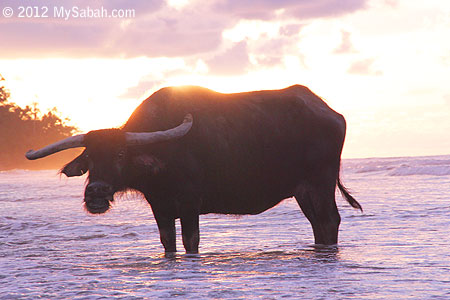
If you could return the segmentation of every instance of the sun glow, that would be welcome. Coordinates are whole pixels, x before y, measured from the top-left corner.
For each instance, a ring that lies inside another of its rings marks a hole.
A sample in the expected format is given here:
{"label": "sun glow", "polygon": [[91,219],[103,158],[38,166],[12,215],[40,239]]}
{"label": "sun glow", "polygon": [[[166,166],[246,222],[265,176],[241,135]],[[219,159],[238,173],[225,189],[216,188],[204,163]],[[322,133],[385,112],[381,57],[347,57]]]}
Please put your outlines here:
{"label": "sun glow", "polygon": [[[138,85],[150,70],[156,78],[163,76],[161,65],[165,71],[179,68],[184,66],[184,62],[179,59],[158,59],[136,58],[123,60],[105,59],[64,59],[18,60],[0,61],[3,76],[7,78],[6,84],[11,93],[11,100],[23,106],[36,102],[42,111],[56,107],[63,117],[67,117],[83,132],[95,129],[115,127],[120,127],[145,97],[150,95],[151,91],[144,88],[140,92],[133,95],[128,95],[129,89]],[[153,87],[149,82],[149,88]]]}
{"label": "sun glow", "polygon": [[[11,101],[23,106],[36,102],[42,111],[55,107],[83,132],[95,129],[121,126],[140,103],[158,89],[166,86],[197,85],[226,93],[268,89],[279,89],[295,84],[305,85],[322,98],[334,109],[346,117],[348,128],[344,156],[351,157],[449,154],[450,140],[446,138],[450,129],[450,89],[448,84],[450,60],[450,39],[444,37],[450,36],[450,1],[429,0],[425,6],[421,0],[368,1],[366,7],[343,14],[300,17],[289,11],[287,6],[267,14],[255,9],[255,15],[240,15],[242,7],[206,4],[198,0],[166,0],[166,5],[132,20],[121,20],[120,30],[99,36],[112,44],[117,40],[125,43],[116,47],[121,51],[104,58],[102,50],[80,59],[80,53],[61,42],[61,58],[43,58],[48,52],[28,53],[28,59],[15,59],[15,50],[23,50],[21,44],[10,48],[9,59],[0,58],[0,72],[6,80],[4,84],[11,93]],[[140,21],[153,31],[147,31],[135,26]],[[17,30],[27,42],[29,37],[18,25]],[[87,47],[82,40],[74,39],[73,44]],[[79,22],[73,24],[77,39]],[[15,33],[12,29],[11,41],[16,41]],[[2,49],[2,55],[8,56],[8,49]],[[204,14],[198,19],[198,8]],[[137,51],[134,45],[141,45],[142,49]],[[150,34],[149,40],[141,32]],[[4,17],[0,22],[6,24]]]}

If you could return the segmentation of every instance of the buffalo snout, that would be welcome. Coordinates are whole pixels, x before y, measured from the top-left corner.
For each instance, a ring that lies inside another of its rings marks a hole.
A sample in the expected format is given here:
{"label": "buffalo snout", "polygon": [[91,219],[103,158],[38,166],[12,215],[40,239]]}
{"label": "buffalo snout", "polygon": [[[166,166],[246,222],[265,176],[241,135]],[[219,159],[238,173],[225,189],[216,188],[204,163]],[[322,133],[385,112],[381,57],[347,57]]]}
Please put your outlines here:
{"label": "buffalo snout", "polygon": [[85,190],[85,196],[84,201],[85,207],[87,211],[94,214],[98,214],[106,212],[110,207],[110,203],[113,199],[113,190],[112,186],[104,182],[98,182],[92,182],[88,184]]}

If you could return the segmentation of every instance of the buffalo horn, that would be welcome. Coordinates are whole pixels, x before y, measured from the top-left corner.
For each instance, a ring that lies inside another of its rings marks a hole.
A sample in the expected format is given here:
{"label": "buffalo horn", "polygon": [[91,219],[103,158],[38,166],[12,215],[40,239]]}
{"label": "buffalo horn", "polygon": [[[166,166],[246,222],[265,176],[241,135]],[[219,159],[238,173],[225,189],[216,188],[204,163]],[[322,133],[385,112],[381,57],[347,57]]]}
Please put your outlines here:
{"label": "buffalo horn", "polygon": [[141,132],[137,133],[131,132],[126,132],[125,135],[127,145],[142,145],[154,143],[179,138],[183,136],[188,133],[192,126],[193,122],[193,118],[191,114],[187,114],[184,119],[182,124],[174,128],[163,131],[151,132]]}
{"label": "buffalo horn", "polygon": [[64,150],[72,148],[83,147],[84,145],[84,134],[79,134],[59,141],[49,145],[41,149],[35,151],[30,149],[25,155],[27,159],[32,160],[38,159],[55,153]]}

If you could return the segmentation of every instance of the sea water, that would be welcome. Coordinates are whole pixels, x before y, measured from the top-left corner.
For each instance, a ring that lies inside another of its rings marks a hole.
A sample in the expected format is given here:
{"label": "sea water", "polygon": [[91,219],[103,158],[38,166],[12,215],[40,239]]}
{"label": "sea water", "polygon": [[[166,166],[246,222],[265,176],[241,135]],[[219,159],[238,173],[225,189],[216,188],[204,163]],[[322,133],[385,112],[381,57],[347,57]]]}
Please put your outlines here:
{"label": "sea water", "polygon": [[104,215],[88,215],[82,207],[85,178],[62,178],[54,171],[29,171],[19,170],[0,172],[0,299],[273,299],[450,299],[450,156],[343,160],[342,179],[364,208],[363,213],[352,208],[338,195],[337,200],[342,219],[338,247],[314,248],[311,228],[294,199],[287,199],[276,207],[256,216],[241,216],[205,215],[200,218],[201,242],[199,255],[186,255],[178,238],[179,254],[172,258],[165,258],[154,219],[148,204],[137,195],[128,195],[117,200],[112,209]]}

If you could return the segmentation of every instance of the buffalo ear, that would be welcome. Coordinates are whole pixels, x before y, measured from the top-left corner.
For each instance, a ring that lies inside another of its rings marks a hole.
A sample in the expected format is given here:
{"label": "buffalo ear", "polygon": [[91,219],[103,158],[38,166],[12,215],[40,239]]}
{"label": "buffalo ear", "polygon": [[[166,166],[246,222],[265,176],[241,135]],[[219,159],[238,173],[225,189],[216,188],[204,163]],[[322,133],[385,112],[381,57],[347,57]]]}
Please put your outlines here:
{"label": "buffalo ear", "polygon": [[141,172],[146,173],[144,174],[154,175],[158,174],[164,167],[164,165],[160,160],[155,157],[151,155],[145,154],[140,154],[138,155],[133,157],[132,160],[133,167]]}
{"label": "buffalo ear", "polygon": [[80,176],[87,172],[88,170],[88,162],[84,152],[72,161],[67,164],[61,169],[60,173],[65,174],[67,177]]}

